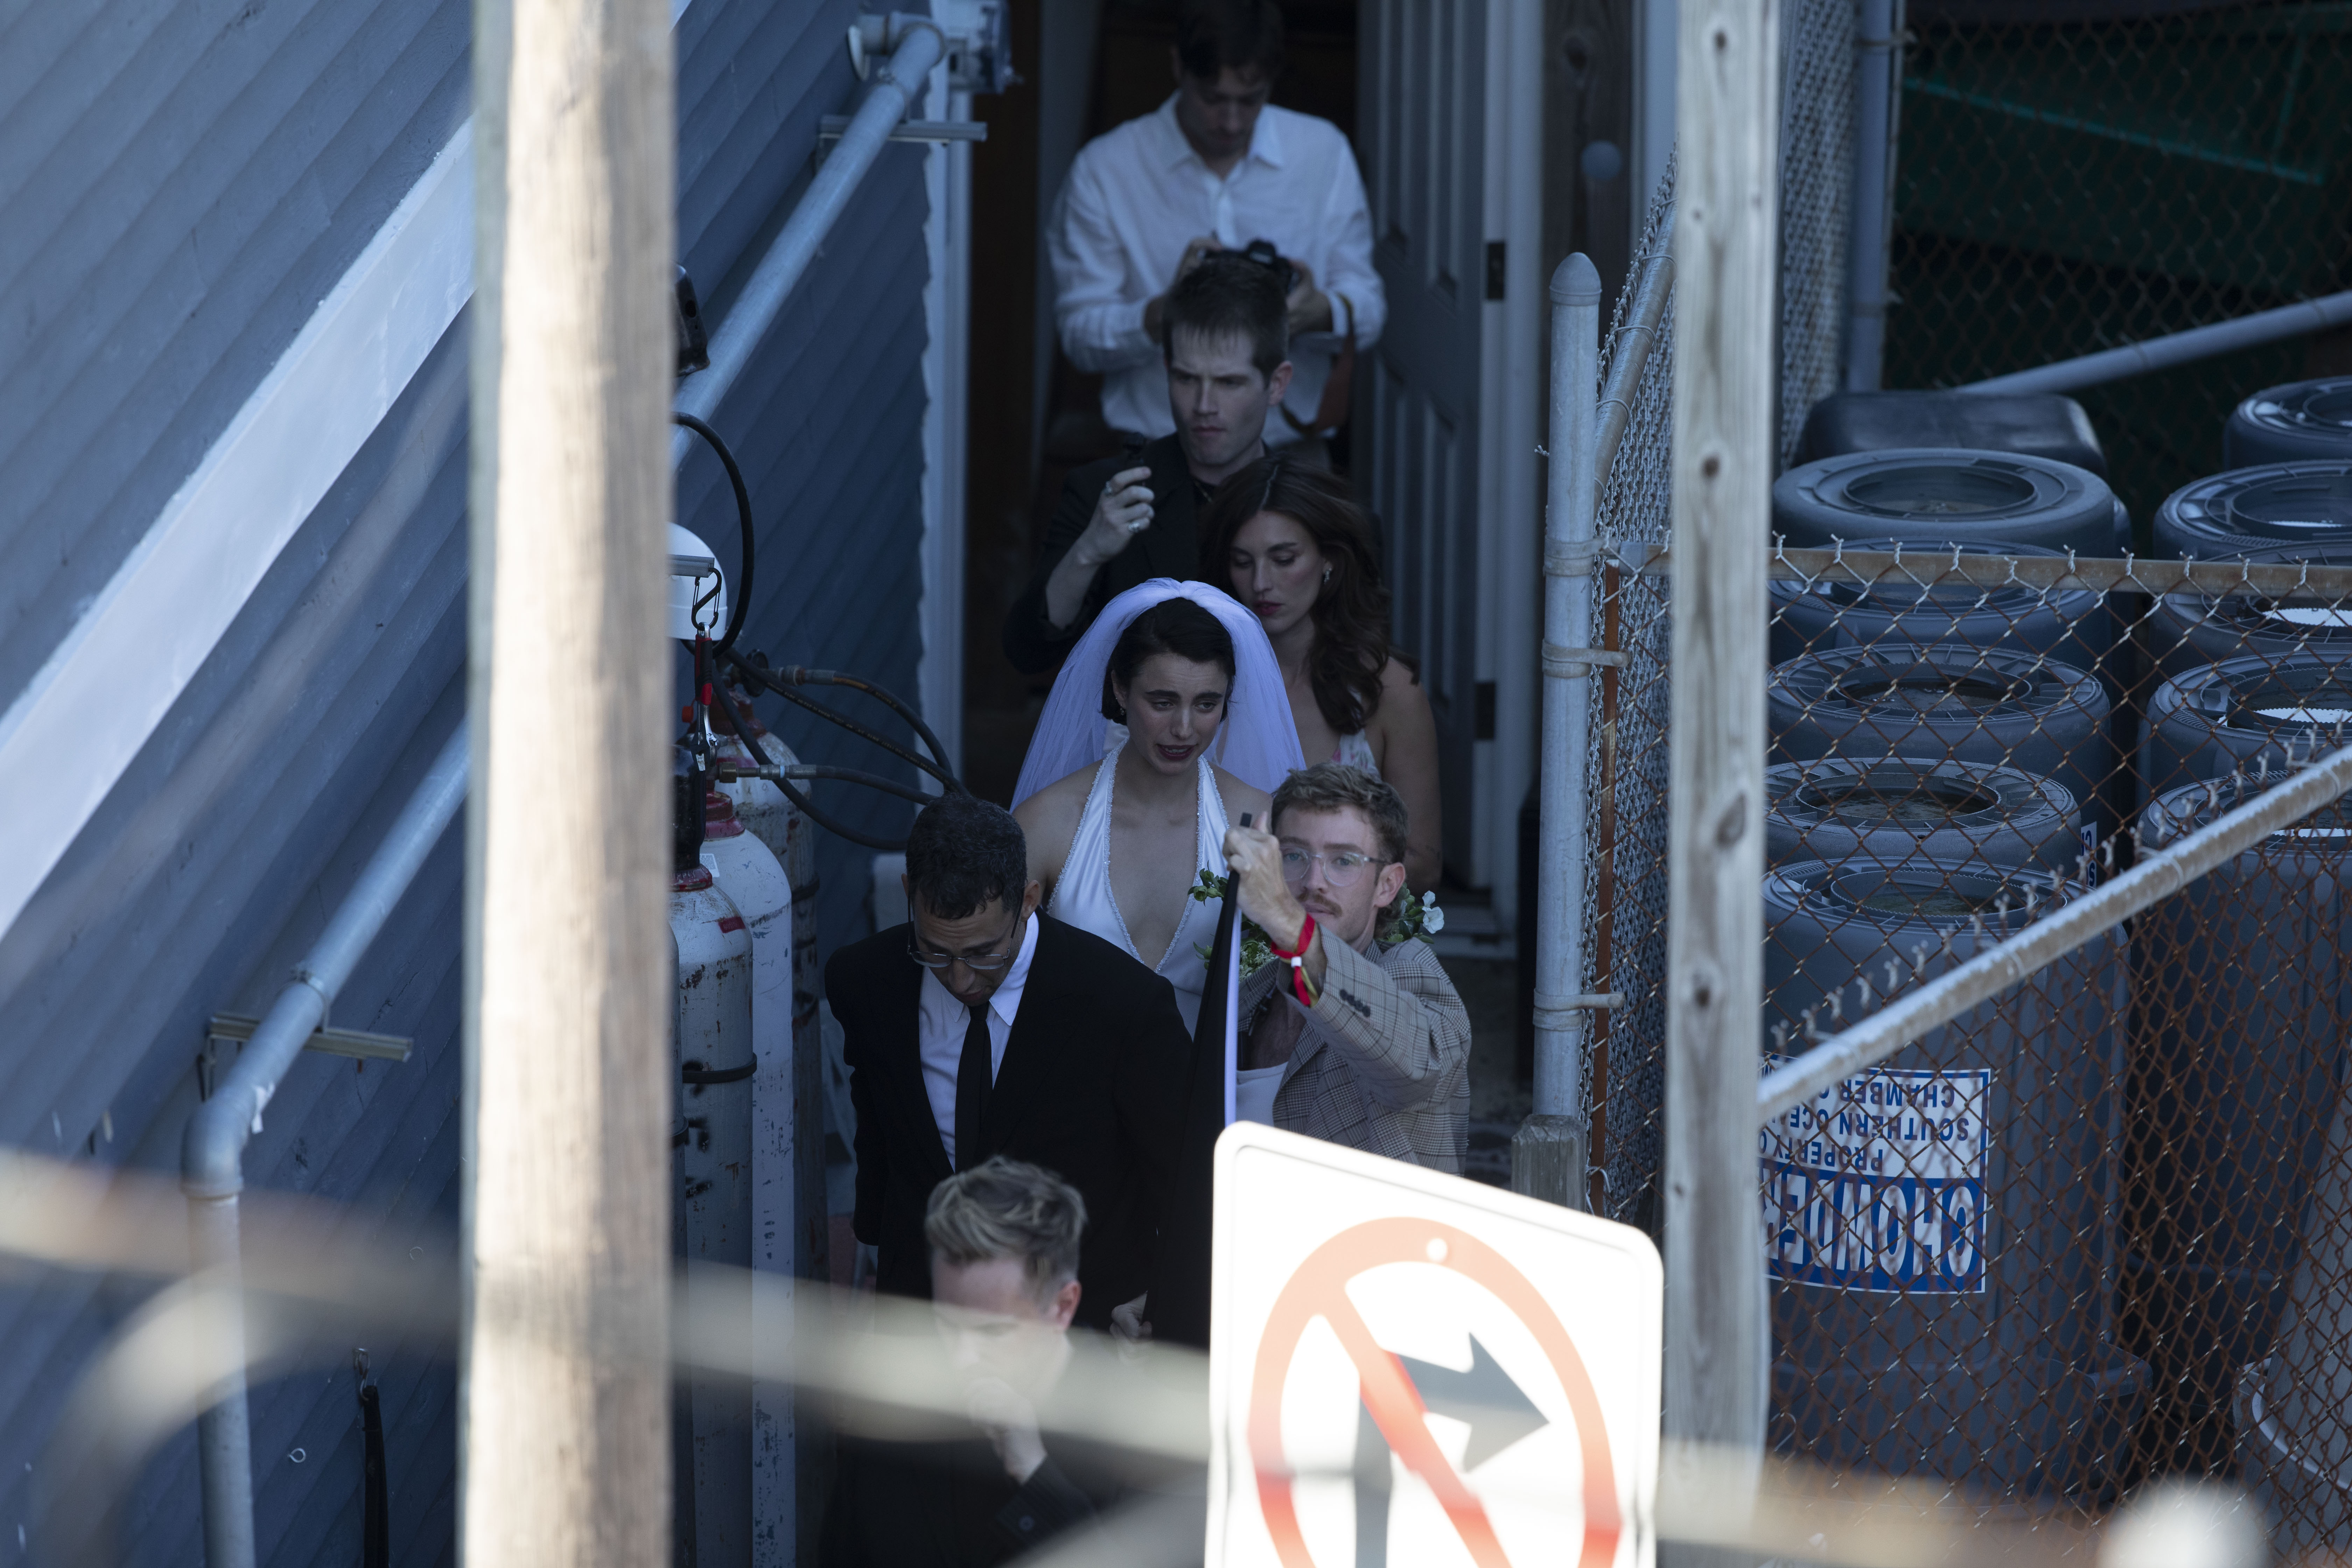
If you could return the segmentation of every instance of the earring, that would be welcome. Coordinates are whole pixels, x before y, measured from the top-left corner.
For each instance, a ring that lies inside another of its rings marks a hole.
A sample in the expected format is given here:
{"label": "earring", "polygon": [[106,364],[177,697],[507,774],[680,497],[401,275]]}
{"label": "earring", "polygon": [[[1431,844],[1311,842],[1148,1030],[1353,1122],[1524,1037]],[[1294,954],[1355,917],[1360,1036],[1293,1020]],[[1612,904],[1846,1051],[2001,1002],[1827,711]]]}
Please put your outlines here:
{"label": "earring", "polygon": [[1322,569],[1321,581],[1328,584],[1330,579],[1332,572],[1331,566],[1328,564]]}

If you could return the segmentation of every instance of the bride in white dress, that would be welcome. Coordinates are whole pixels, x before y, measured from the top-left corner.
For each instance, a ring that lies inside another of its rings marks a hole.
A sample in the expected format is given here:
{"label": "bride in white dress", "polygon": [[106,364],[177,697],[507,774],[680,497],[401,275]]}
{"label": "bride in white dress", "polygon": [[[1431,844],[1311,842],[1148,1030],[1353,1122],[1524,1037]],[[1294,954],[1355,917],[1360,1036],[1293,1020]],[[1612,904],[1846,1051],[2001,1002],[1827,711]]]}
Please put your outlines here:
{"label": "bride in white dress", "polygon": [[1255,616],[1214,587],[1157,578],[1113,599],[1072,653],[1056,680],[1016,787],[1013,809],[1028,837],[1031,874],[1046,889],[1046,912],[1115,943],[1171,981],[1188,1029],[1196,1023],[1220,904],[1190,896],[1201,870],[1225,875],[1223,844],[1228,824],[1246,812],[1264,824],[1271,788],[1303,762],[1271,647]]}

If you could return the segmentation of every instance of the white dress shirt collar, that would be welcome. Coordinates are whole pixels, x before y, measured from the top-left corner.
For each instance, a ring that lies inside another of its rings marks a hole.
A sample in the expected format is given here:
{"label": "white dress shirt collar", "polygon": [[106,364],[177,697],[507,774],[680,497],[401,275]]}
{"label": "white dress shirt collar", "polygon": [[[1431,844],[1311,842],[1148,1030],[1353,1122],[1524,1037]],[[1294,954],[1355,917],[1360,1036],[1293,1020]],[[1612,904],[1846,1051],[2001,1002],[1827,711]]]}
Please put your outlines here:
{"label": "white dress shirt collar", "polygon": [[[943,1147],[952,1165],[961,1169],[955,1142],[955,1107],[963,1044],[971,1023],[971,1009],[945,987],[936,973],[925,968],[919,991],[918,1045],[925,1090]],[[1034,912],[1027,920],[1021,946],[988,1005],[992,1085],[1000,1072],[1038,940],[1038,918]]]}
{"label": "white dress shirt collar", "polygon": [[[1038,918],[1034,912],[1026,919],[1021,946],[988,1004],[995,1023],[1008,1028],[1015,1019],[1036,944]],[[919,1005],[924,1015],[953,1019],[958,1039],[969,1018],[971,1009],[944,986],[937,972],[925,968]]]}
{"label": "white dress shirt collar", "polygon": [[[1180,167],[1189,159],[1206,170],[1205,161],[1201,160],[1185,135],[1177,118],[1178,95],[1171,93],[1153,117],[1161,129],[1161,159],[1168,167]],[[1241,163],[1255,160],[1278,169],[1284,164],[1282,140],[1276,117],[1261,112],[1254,127],[1251,145]]]}

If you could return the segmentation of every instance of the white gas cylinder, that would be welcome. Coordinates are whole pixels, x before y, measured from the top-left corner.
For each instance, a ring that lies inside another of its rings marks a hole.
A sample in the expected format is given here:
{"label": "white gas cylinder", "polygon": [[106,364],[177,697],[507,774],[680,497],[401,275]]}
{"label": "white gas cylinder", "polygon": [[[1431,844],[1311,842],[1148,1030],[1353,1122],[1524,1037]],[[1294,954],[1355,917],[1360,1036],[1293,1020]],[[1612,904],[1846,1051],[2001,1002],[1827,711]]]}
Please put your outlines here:
{"label": "white gas cylinder", "polygon": [[[700,860],[741,914],[753,942],[752,1033],[758,1065],[751,1080],[751,1268],[788,1279],[794,1271],[795,1214],[793,1040],[793,916],[792,890],[777,857],[740,821],[734,802],[715,790],[706,797],[706,837]],[[793,1424],[790,1386],[757,1383],[752,1389],[752,1508],[758,1521],[790,1520],[794,1514]],[[745,781],[772,790],[764,780]]]}
{"label": "white gas cylinder", "polygon": [[[753,1190],[751,1120],[757,948],[747,919],[709,869],[699,865],[675,872],[668,916],[677,952],[672,1046],[678,1076],[672,1141],[678,1151],[677,1247],[687,1261],[748,1268],[752,1258]],[[698,1564],[749,1568],[753,1521],[751,1389],[740,1380],[696,1375],[688,1389],[694,1553]],[[682,1507],[688,1479],[677,1479]]]}

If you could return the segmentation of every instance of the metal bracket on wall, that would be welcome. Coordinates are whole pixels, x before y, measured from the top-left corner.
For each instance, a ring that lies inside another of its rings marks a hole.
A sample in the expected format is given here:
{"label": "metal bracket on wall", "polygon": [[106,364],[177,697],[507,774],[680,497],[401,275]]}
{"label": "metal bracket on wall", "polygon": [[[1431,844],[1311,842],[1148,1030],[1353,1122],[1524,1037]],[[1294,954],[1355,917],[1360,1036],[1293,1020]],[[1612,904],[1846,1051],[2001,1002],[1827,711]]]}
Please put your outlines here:
{"label": "metal bracket on wall", "polygon": [[[986,141],[987,125],[981,121],[902,121],[888,133],[887,140],[896,142],[978,142]],[[838,141],[852,121],[849,116],[829,115],[821,119],[814,162],[821,167],[835,142]]]}
{"label": "metal bracket on wall", "polygon": [[[413,1050],[412,1038],[346,1029],[328,1028],[315,1031],[306,1043],[305,1049],[358,1058],[406,1062]],[[261,1020],[240,1015],[215,1015],[207,1025],[207,1050],[224,1041],[241,1045],[252,1037]]]}
{"label": "metal bracket on wall", "polygon": [[[900,122],[888,135],[888,140],[895,142],[984,142],[987,138],[987,124],[982,121],[908,121]],[[826,142],[837,140],[846,132],[852,117],[842,115],[828,115],[821,118],[818,141],[821,151]]]}
{"label": "metal bracket on wall", "polygon": [[956,91],[997,95],[1023,79],[1013,68],[1008,9],[1004,0],[966,0],[961,4],[933,5],[931,16],[905,13],[860,15],[848,31],[848,45],[853,67],[861,80],[869,79],[874,65],[894,52],[911,27],[932,26],[940,29],[950,86]]}

